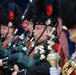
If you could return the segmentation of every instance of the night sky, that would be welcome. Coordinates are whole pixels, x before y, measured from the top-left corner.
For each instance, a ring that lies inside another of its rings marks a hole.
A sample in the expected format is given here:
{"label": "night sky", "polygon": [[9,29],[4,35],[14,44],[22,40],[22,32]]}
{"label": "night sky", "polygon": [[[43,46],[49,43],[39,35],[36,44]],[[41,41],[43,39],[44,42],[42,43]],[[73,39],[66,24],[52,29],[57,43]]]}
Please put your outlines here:
{"label": "night sky", "polygon": [[[26,8],[27,4],[29,0],[13,0],[15,3],[19,5],[19,7],[22,9],[23,13]],[[3,1],[5,0],[0,0],[0,5]]]}

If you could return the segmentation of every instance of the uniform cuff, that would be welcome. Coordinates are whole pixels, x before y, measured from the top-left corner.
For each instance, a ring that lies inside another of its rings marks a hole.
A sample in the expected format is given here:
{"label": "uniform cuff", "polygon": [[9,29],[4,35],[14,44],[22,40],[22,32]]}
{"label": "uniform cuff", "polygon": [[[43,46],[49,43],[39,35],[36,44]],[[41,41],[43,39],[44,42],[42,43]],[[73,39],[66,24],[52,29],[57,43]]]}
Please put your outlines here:
{"label": "uniform cuff", "polygon": [[17,75],[26,75],[26,69],[22,69],[24,70],[18,72]]}

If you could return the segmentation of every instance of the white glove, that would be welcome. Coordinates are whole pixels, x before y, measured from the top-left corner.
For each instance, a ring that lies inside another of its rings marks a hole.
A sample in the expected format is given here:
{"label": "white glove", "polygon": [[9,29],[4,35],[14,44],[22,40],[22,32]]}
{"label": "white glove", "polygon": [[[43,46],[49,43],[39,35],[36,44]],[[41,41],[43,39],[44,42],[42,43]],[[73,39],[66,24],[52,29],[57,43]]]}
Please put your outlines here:
{"label": "white glove", "polygon": [[76,60],[76,52],[72,54],[71,58],[72,60]]}
{"label": "white glove", "polygon": [[60,69],[59,68],[51,67],[50,68],[50,75],[60,75]]}

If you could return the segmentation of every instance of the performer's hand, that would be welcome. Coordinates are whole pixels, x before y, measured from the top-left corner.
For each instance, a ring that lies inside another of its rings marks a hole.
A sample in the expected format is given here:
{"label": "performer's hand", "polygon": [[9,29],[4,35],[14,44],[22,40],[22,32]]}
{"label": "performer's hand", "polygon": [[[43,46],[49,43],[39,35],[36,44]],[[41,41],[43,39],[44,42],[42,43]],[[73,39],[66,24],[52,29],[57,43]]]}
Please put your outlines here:
{"label": "performer's hand", "polygon": [[0,59],[0,66],[3,66],[2,59]]}
{"label": "performer's hand", "polygon": [[60,75],[60,69],[59,68],[51,67],[50,68],[50,75]]}
{"label": "performer's hand", "polygon": [[14,65],[13,70],[14,68],[14,72],[18,72],[19,71],[19,67],[16,65]]}
{"label": "performer's hand", "polygon": [[13,72],[12,75],[17,75],[17,72]]}

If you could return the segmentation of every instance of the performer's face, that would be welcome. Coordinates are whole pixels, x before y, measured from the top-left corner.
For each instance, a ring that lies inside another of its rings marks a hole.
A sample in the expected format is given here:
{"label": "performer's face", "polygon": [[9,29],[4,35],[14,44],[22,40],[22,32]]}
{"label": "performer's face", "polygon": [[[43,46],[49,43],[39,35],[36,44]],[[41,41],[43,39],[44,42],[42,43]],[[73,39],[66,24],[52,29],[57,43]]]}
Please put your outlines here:
{"label": "performer's face", "polygon": [[5,38],[8,32],[9,28],[8,26],[1,26],[1,34],[3,38]]}
{"label": "performer's face", "polygon": [[13,34],[15,30],[13,27],[10,27],[8,32],[7,37],[11,37]]}
{"label": "performer's face", "polygon": [[33,31],[33,26],[34,26],[33,22],[29,22],[29,27],[28,25],[30,35],[32,35]]}
{"label": "performer's face", "polygon": [[69,32],[71,41],[75,42],[76,44],[76,27],[73,28],[68,30]]}
{"label": "performer's face", "polygon": [[[35,41],[36,41],[42,33],[45,27],[44,25],[36,25],[34,31],[33,30]],[[47,28],[43,34],[38,41],[38,43],[41,43],[45,41],[47,37],[51,30],[51,27],[47,27]]]}
{"label": "performer's face", "polygon": [[21,25],[24,30],[28,31],[29,27],[28,29],[29,22],[30,21],[26,20],[21,24],[23,25]]}

